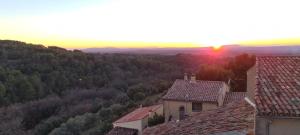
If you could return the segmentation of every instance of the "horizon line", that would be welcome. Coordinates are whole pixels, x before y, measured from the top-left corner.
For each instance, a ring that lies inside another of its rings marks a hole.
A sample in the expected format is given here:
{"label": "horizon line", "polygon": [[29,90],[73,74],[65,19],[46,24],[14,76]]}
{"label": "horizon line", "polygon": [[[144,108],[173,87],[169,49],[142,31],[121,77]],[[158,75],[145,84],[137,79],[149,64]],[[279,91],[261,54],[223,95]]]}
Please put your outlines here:
{"label": "horizon line", "polygon": [[[23,42],[27,44],[40,45],[47,46],[45,47],[54,46],[59,47],[71,50],[79,49],[86,49],[101,48],[105,49],[106,48],[127,49],[165,49],[170,48],[174,49],[179,48],[177,49],[184,48],[213,48],[215,45],[203,45],[195,43],[189,42],[158,42],[136,41],[95,41],[97,40],[81,41],[83,40],[72,41],[74,47],[72,47],[71,42],[57,40],[49,42],[49,40],[28,41],[24,40],[2,39],[0,39],[1,40],[5,40]],[[261,47],[282,46],[299,46],[300,44],[300,38],[294,38],[292,39],[283,39],[263,40],[259,40],[245,41],[238,43],[218,45],[217,46],[223,47],[226,46],[233,46],[254,47]],[[85,47],[79,44],[89,45],[90,43],[90,46]],[[70,45],[65,45],[68,44]]]}

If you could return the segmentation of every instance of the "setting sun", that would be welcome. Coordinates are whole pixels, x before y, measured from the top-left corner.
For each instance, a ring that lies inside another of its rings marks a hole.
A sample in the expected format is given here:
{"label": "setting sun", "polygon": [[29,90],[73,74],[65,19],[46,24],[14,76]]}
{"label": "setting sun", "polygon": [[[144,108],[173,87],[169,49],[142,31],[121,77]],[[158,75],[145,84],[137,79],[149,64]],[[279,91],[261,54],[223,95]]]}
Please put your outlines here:
{"label": "setting sun", "polygon": [[214,45],[212,46],[214,50],[218,50],[223,46],[221,45]]}

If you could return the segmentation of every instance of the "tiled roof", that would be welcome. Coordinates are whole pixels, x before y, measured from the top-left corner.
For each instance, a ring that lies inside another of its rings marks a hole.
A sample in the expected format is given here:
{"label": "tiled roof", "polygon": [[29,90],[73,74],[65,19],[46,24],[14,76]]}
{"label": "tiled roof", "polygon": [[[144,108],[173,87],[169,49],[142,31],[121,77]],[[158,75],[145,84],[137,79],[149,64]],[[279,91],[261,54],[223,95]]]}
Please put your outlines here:
{"label": "tiled roof", "polygon": [[127,128],[121,127],[114,127],[110,132],[105,135],[137,135],[138,134],[138,130],[134,129]]}
{"label": "tiled roof", "polygon": [[225,96],[224,103],[222,104],[227,104],[232,102],[241,100],[245,98],[246,94],[246,92],[227,92]]}
{"label": "tiled roof", "polygon": [[266,116],[287,116],[300,117],[300,56],[282,56],[278,57],[257,57],[256,68],[257,74],[256,78],[257,78],[255,94],[255,101],[258,111],[258,115]]}
{"label": "tiled roof", "polygon": [[254,108],[244,100],[237,102],[228,104],[224,106],[214,110],[200,112],[184,120],[178,122],[174,122],[174,121],[158,125],[153,127],[147,128],[143,131],[143,135],[213,135],[211,134],[217,135],[221,135],[221,134],[225,135],[234,133],[238,135],[246,135],[249,131],[253,131],[254,123]]}
{"label": "tiled roof", "polygon": [[115,123],[120,123],[133,121],[140,120],[144,118],[149,115],[149,112],[154,111],[162,106],[161,103],[160,105],[156,105],[145,107],[139,108],[133,111],[126,115],[114,122]]}
{"label": "tiled roof", "polygon": [[217,102],[218,94],[219,90],[223,87],[224,83],[225,82],[219,81],[204,81],[198,80],[195,82],[193,82],[182,80],[177,79],[167,93],[163,98],[163,99],[168,100],[173,100],[192,101],[200,101]]}

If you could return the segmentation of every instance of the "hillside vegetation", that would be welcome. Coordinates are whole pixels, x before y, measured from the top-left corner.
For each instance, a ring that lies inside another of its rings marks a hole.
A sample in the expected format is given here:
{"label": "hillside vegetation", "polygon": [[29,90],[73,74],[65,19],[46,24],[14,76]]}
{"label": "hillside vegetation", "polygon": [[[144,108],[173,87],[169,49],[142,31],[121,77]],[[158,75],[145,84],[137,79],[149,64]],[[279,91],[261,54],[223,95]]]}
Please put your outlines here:
{"label": "hillside vegetation", "polygon": [[45,135],[49,134],[54,135],[99,135],[104,134],[111,129],[113,121],[135,108],[140,104],[146,105],[155,104],[171,85],[175,79],[182,78],[183,72],[196,73],[199,79],[210,80],[221,80],[226,81],[231,78],[234,91],[245,91],[245,82],[246,70],[254,64],[254,57],[244,54],[234,58],[214,57],[199,55],[180,54],[171,56],[157,55],[110,54],[92,54],[84,53],[78,50],[70,51],[62,48],[28,44],[22,42],[14,41],[0,40],[0,134],[11,135],[24,135],[28,134]]}

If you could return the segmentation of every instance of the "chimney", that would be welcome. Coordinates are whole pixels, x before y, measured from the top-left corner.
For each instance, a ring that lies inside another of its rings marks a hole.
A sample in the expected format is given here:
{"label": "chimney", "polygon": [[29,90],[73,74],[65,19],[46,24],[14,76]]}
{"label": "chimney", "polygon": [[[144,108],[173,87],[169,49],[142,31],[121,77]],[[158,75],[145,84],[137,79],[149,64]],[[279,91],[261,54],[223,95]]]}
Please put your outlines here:
{"label": "chimney", "polygon": [[188,80],[188,76],[187,73],[184,73],[184,80],[187,81]]}
{"label": "chimney", "polygon": [[197,75],[193,74],[192,73],[190,82],[192,83],[196,83],[196,76]]}
{"label": "chimney", "polygon": [[228,85],[229,87],[231,83],[231,78],[229,78],[227,83]]}
{"label": "chimney", "polygon": [[231,78],[229,78],[227,84],[228,88],[227,92],[229,92],[231,88]]}
{"label": "chimney", "polygon": [[152,111],[150,109],[148,112],[148,117],[152,117]]}

